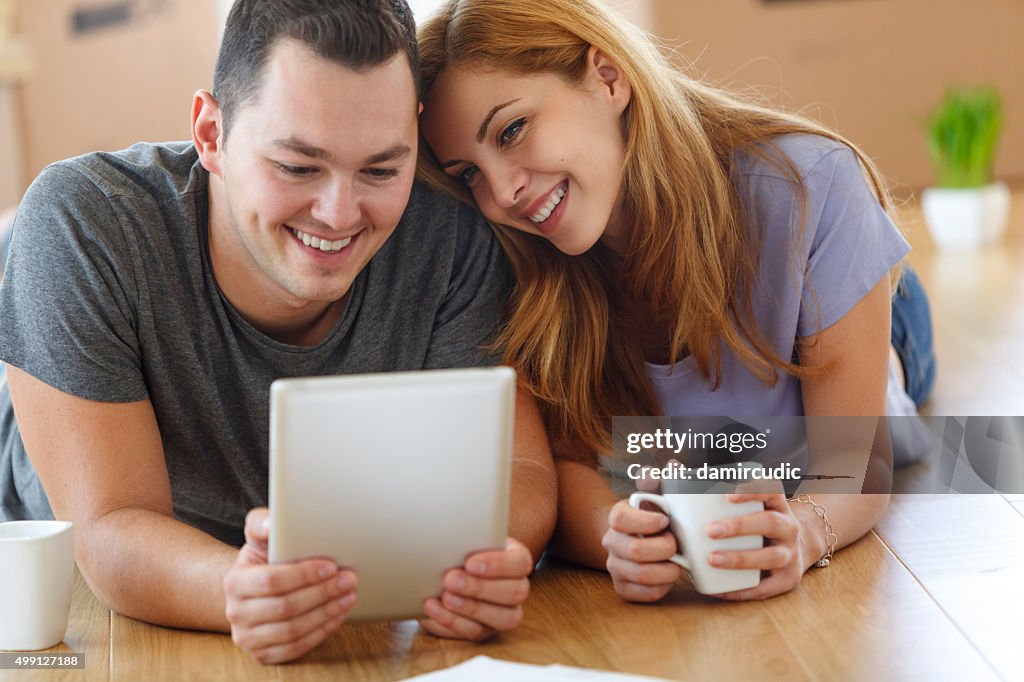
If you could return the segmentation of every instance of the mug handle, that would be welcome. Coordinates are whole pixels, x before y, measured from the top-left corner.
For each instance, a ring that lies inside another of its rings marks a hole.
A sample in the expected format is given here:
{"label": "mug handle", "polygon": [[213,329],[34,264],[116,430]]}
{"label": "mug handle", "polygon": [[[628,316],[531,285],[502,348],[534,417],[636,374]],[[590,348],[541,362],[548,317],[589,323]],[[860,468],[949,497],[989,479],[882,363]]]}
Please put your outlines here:
{"label": "mug handle", "polygon": [[[665,513],[671,520],[671,514],[663,496],[657,494],[637,492],[631,495],[629,499],[629,505],[635,509],[639,509],[642,502],[646,501],[652,503]],[[678,553],[669,558],[669,560],[688,570],[692,570],[688,558]],[[676,542],[679,543],[678,537]]]}

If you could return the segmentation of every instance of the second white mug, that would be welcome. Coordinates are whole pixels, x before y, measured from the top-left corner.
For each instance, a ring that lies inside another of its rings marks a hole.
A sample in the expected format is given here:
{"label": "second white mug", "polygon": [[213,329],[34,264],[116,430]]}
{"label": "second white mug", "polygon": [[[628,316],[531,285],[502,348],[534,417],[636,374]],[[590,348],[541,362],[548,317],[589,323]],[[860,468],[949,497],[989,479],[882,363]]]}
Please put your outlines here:
{"label": "second white mug", "polygon": [[688,570],[697,591],[703,594],[717,594],[755,587],[760,582],[760,571],[756,569],[731,569],[712,566],[707,560],[711,551],[750,550],[763,547],[763,535],[747,535],[715,540],[707,535],[707,527],[713,521],[760,512],[764,509],[763,502],[757,500],[738,503],[729,502],[726,494],[711,493],[697,494],[673,494],[633,493],[629,499],[629,504],[636,509],[645,501],[656,506],[669,516],[671,530],[677,541],[680,552],[669,559]]}

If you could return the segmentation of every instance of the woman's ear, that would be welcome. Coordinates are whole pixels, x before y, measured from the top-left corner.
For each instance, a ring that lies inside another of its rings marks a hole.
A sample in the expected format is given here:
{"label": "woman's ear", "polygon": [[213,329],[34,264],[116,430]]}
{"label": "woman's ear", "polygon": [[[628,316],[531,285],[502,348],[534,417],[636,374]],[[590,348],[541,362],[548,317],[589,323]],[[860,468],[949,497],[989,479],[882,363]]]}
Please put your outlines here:
{"label": "woman's ear", "polygon": [[222,111],[218,102],[211,92],[204,90],[199,90],[194,95],[191,116],[193,142],[203,167],[209,172],[216,175],[220,175],[220,156],[222,152],[223,142]]}
{"label": "woman's ear", "polygon": [[631,86],[627,78],[620,68],[601,50],[594,46],[590,46],[587,56],[589,77],[602,88],[602,92],[606,92],[620,112],[625,110],[631,99]]}

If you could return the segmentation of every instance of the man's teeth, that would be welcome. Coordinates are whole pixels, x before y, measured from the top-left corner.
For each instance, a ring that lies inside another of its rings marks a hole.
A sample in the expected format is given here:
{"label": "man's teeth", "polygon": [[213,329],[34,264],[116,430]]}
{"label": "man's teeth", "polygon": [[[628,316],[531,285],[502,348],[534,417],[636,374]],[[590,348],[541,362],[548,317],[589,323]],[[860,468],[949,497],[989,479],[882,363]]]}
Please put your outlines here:
{"label": "man's teeth", "polygon": [[559,187],[554,191],[546,204],[534,215],[529,217],[533,222],[540,223],[548,219],[555,208],[560,203],[566,192],[565,188]]}
{"label": "man's teeth", "polygon": [[324,252],[335,252],[345,247],[350,243],[352,238],[350,237],[334,241],[324,240],[310,235],[298,230],[292,229],[293,234],[306,245],[319,249]]}

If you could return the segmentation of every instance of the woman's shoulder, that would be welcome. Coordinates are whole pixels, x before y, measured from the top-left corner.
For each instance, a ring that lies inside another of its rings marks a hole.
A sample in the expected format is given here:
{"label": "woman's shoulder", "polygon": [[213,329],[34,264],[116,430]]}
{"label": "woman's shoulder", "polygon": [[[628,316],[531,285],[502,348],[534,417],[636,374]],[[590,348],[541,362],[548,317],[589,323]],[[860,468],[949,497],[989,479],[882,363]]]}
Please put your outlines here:
{"label": "woman's shoulder", "polygon": [[842,142],[820,135],[808,133],[792,133],[775,136],[746,150],[737,150],[733,157],[733,175],[749,179],[764,178],[792,182],[797,178],[803,182],[817,170],[834,168],[837,163],[856,162],[856,157],[852,149]]}

